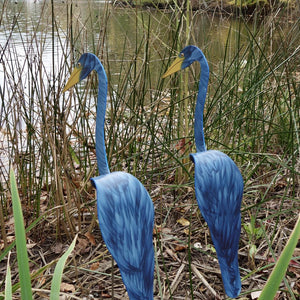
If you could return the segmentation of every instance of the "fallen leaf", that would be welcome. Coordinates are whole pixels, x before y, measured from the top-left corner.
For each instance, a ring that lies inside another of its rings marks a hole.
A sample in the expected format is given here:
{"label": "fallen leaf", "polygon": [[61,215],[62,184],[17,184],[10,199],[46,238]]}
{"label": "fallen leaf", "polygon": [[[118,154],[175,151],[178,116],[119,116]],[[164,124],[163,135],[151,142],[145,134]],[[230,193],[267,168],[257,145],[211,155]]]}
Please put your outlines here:
{"label": "fallen leaf", "polygon": [[167,227],[163,227],[161,230],[162,233],[167,234],[171,234],[172,233],[172,229]]}
{"label": "fallen leaf", "polygon": [[91,245],[96,246],[96,242],[94,236],[94,235],[89,232],[85,233],[85,235],[89,241]]}
{"label": "fallen leaf", "polygon": [[182,231],[188,236],[190,234],[190,230],[191,229],[187,228]]}
{"label": "fallen leaf", "polygon": [[296,248],[294,251],[294,256],[300,256],[300,248]]}
{"label": "fallen leaf", "polygon": [[39,287],[41,287],[45,284],[46,280],[47,279],[43,276],[38,279],[38,283]]}
{"label": "fallen leaf", "polygon": [[178,245],[175,247],[175,251],[183,251],[187,249],[187,245]]}
{"label": "fallen leaf", "polygon": [[81,254],[87,253],[90,249],[90,247],[88,247],[89,242],[88,241],[87,239],[78,238],[77,240],[78,242],[76,246],[76,251],[80,253]]}
{"label": "fallen leaf", "polygon": [[296,267],[300,267],[300,263],[298,261],[291,259],[290,261],[290,265],[292,265]]}
{"label": "fallen leaf", "polygon": [[191,223],[187,220],[183,218],[181,218],[177,220],[178,223],[184,226],[189,226],[190,224]]}
{"label": "fallen leaf", "polygon": [[62,243],[59,243],[55,244],[55,245],[51,247],[51,250],[56,254],[58,254],[62,253],[62,249],[63,245]]}
{"label": "fallen leaf", "polygon": [[[7,243],[9,244],[15,240],[15,237],[13,236],[7,236],[6,239]],[[5,245],[3,240],[0,240],[0,250],[4,249]]]}
{"label": "fallen leaf", "polygon": [[100,264],[100,262],[96,262],[94,263],[90,266],[90,270],[97,270],[99,268]]}
{"label": "fallen leaf", "polygon": [[256,292],[251,292],[251,299],[257,299],[260,295],[262,291],[254,291]]}
{"label": "fallen leaf", "polygon": [[75,288],[74,285],[62,282],[60,288],[61,291],[64,292],[70,292],[74,293],[75,292]]}
{"label": "fallen leaf", "polygon": [[36,243],[30,243],[26,244],[27,249],[30,249],[36,246]]}
{"label": "fallen leaf", "polygon": [[185,208],[181,207],[177,207],[176,206],[175,211],[182,213],[185,213],[186,212]]}
{"label": "fallen leaf", "polygon": [[185,145],[186,145],[185,140],[185,138],[182,138],[182,140],[181,138],[175,146],[176,150],[180,150],[178,151],[182,154],[184,154],[185,150],[186,150]]}

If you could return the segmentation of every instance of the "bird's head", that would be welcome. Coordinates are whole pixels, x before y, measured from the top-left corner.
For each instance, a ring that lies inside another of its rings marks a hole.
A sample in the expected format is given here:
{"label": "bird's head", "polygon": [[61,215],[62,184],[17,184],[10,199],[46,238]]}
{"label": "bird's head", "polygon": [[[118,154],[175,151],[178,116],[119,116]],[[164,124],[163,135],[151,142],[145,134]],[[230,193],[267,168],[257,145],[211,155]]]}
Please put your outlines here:
{"label": "bird's head", "polygon": [[166,71],[162,77],[163,78],[164,78],[182,69],[184,69],[189,66],[195,61],[200,61],[202,57],[204,57],[203,53],[201,51],[198,47],[194,46],[186,46],[180,53],[173,63],[171,65],[167,71]]}
{"label": "bird's head", "polygon": [[88,53],[84,53],[80,58],[77,63],[77,64],[73,70],[68,81],[63,90],[63,92],[67,91],[69,89],[79,82],[80,81],[84,79],[90,74],[92,70],[94,70],[97,64],[98,59],[94,54]]}

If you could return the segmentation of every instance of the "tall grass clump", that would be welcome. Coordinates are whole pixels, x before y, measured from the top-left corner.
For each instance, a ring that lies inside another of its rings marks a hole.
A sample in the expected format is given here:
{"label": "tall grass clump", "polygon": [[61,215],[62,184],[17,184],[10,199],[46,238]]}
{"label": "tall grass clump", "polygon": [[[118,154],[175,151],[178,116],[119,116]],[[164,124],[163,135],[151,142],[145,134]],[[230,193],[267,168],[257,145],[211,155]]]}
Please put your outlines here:
{"label": "tall grass clump", "polygon": [[[273,266],[272,260],[278,257],[297,220],[299,189],[299,80],[297,56],[299,56],[299,20],[290,23],[282,21],[281,17],[289,17],[281,7],[262,19],[255,13],[249,18],[241,14],[234,18],[212,13],[209,8],[193,11],[186,1],[176,1],[167,9],[158,11],[156,3],[152,9],[130,8],[92,1],[53,1],[20,2],[2,1],[0,20],[2,41],[0,51],[0,225],[1,229],[0,262],[7,269],[8,253],[14,293],[19,282],[16,272],[16,254],[11,199],[9,192],[9,169],[14,168],[23,212],[34,297],[50,293],[53,264],[78,233],[74,259],[70,261],[63,278],[69,284],[68,288],[80,298],[92,295],[99,298],[113,295],[123,296],[124,290],[120,276],[101,238],[95,215],[95,195],[88,178],[98,174],[95,153],[95,129],[97,82],[96,76],[91,76],[71,91],[62,95],[62,90],[72,68],[83,52],[94,52],[101,60],[108,76],[108,98],[105,127],[106,148],[111,171],[123,170],[132,173],[146,186],[154,202],[156,214],[154,239],[156,263],[154,294],[161,299],[181,297],[200,299],[210,299],[211,293],[223,295],[221,280],[213,259],[215,255],[205,224],[196,205],[193,187],[193,167],[188,158],[189,153],[195,151],[193,126],[195,103],[200,70],[195,63],[189,71],[166,80],[160,79],[170,62],[185,45],[194,44],[201,48],[209,61],[211,73],[204,115],[205,135],[208,149],[220,149],[234,159],[243,174],[245,187],[242,209],[243,227],[240,246],[240,263],[244,295],[250,294],[255,288],[262,289]],[[294,274],[292,270],[285,280],[284,295],[293,299],[297,292],[293,289]],[[0,290],[5,291],[5,275],[0,275]]]}

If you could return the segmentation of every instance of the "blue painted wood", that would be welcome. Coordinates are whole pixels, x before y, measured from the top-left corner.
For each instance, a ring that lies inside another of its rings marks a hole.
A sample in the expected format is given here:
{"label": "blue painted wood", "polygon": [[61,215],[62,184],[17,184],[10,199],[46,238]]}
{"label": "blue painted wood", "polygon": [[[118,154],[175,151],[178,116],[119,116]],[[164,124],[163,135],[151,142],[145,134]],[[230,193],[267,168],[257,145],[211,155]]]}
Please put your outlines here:
{"label": "blue painted wood", "polygon": [[154,253],[152,240],[154,221],[154,210],[153,203],[147,191],[140,181],[130,174],[123,172],[110,172],[108,165],[105,146],[104,127],[106,106],[107,90],[107,79],[105,71],[99,59],[94,54],[86,53],[80,57],[77,67],[80,71],[79,80],[82,80],[88,76],[93,69],[98,73],[98,91],[96,125],[96,152],[98,168],[100,176],[90,179],[96,189],[97,197],[97,209],[100,228],[102,235],[108,249],[117,263],[124,283],[126,287],[130,300],[153,300]]}
{"label": "blue painted wood", "polygon": [[191,159],[194,163],[195,167],[195,192],[198,205],[203,216],[209,227],[211,235],[217,254],[222,276],[224,286],[226,294],[233,298],[237,297],[240,293],[241,289],[241,284],[238,261],[238,251],[241,226],[241,214],[240,210],[243,192],[243,178],[236,164],[225,154],[219,151],[212,150],[206,151],[206,149],[203,126],[203,114],[209,78],[209,67],[206,59],[202,51],[197,46],[187,46],[180,52],[179,57],[184,57],[181,67],[182,70],[190,65],[195,61],[199,61],[201,70],[197,100],[195,111],[194,133],[197,153],[189,155]]}

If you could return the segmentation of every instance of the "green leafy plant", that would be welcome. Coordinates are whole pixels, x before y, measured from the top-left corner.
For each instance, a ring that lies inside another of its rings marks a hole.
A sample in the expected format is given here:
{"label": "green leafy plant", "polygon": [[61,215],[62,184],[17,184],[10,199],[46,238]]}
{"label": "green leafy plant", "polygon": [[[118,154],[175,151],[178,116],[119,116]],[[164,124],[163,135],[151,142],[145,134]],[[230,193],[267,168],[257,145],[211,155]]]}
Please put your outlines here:
{"label": "green leafy plant", "polygon": [[17,257],[19,272],[19,276],[21,291],[21,299],[32,299],[31,279],[30,275],[28,255],[27,251],[26,242],[26,236],[25,232],[23,215],[22,210],[21,204],[18,192],[14,171],[11,168],[10,173],[11,195],[12,196],[13,212],[15,223],[15,235],[16,243]]}
{"label": "green leafy plant", "polygon": [[7,263],[7,267],[5,281],[5,300],[11,300],[12,298],[12,290],[11,275],[11,271],[9,263],[10,259],[10,254],[9,254]]}
{"label": "green leafy plant", "polygon": [[52,280],[51,287],[50,300],[55,300],[59,298],[60,288],[61,281],[64,268],[67,258],[69,257],[73,250],[75,246],[77,238],[77,235],[76,235],[73,241],[67,250],[59,260],[55,268],[55,269]]}
{"label": "green leafy plant", "polygon": [[275,266],[267,281],[267,282],[262,292],[259,297],[259,300],[268,300],[274,298],[277,291],[286,271],[300,237],[300,213],[298,219],[286,245],[277,261]]}
{"label": "green leafy plant", "polygon": [[[17,187],[14,171],[11,168],[10,173],[11,192],[13,207],[13,211],[15,222],[15,235],[16,243],[17,257],[19,272],[19,276],[21,291],[21,299],[32,299],[31,277],[35,277],[40,273],[44,271],[47,267],[51,266],[51,264],[44,267],[34,274],[30,276],[28,257],[26,243],[26,237],[24,225],[22,209]],[[77,238],[77,234],[71,244],[67,250],[61,257],[58,261],[53,274],[51,286],[50,299],[55,300],[59,298],[61,280],[65,264],[68,257],[69,257],[75,246]],[[12,292],[16,289],[17,285],[13,288],[11,282],[11,270],[9,264],[9,260],[8,258],[7,266],[7,270],[5,282],[5,300],[9,300],[12,299]]]}
{"label": "green leafy plant", "polygon": [[251,261],[252,266],[254,267],[254,258],[257,252],[257,248],[255,244],[258,239],[262,237],[263,233],[263,228],[261,227],[256,227],[255,222],[256,222],[256,218],[252,215],[250,218],[250,222],[243,224],[243,227],[247,234],[249,239],[249,250],[248,254]]}

